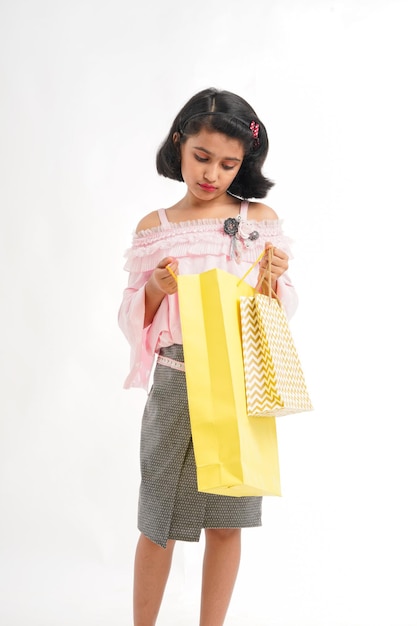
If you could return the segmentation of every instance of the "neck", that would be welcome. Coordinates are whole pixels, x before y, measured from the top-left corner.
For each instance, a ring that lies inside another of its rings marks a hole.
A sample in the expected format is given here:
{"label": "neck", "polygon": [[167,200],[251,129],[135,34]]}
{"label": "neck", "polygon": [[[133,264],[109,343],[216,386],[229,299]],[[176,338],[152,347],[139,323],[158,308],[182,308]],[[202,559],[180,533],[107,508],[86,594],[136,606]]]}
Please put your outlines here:
{"label": "neck", "polygon": [[178,204],[185,210],[195,210],[215,213],[222,209],[234,207],[240,207],[241,200],[227,193],[225,193],[218,197],[212,200],[203,200],[198,198],[188,191],[183,198]]}
{"label": "neck", "polygon": [[236,217],[239,213],[241,201],[239,198],[226,194],[211,201],[203,201],[196,198],[191,194],[187,193],[184,198],[171,208],[176,221],[185,221],[199,219],[225,219],[229,217]]}

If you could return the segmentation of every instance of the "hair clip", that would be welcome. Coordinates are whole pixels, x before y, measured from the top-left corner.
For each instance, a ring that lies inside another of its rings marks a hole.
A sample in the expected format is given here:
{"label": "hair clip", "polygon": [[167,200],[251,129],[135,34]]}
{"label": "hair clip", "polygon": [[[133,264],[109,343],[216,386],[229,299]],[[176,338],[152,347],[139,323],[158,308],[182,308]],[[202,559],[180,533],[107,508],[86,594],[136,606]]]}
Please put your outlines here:
{"label": "hair clip", "polygon": [[252,121],[249,127],[252,132],[253,140],[253,144],[255,148],[259,146],[259,124],[254,121]]}

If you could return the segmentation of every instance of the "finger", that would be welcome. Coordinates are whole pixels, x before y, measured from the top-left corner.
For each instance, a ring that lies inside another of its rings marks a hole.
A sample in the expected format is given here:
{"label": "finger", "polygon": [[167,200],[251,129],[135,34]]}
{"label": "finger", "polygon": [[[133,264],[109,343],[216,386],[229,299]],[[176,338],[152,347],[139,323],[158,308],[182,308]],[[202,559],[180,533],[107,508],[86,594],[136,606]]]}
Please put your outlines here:
{"label": "finger", "polygon": [[272,248],[273,252],[273,258],[277,257],[283,259],[288,259],[288,256],[282,249],[272,246],[272,243],[269,249]]}
{"label": "finger", "polygon": [[274,256],[271,262],[271,268],[272,270],[277,269],[283,269],[281,268],[287,269],[288,267],[288,258],[285,254],[281,256]]}
{"label": "finger", "polygon": [[170,276],[176,282],[177,282],[176,273],[176,267],[174,263],[173,267],[171,264],[168,264],[165,268],[168,272]]}
{"label": "finger", "polygon": [[175,260],[170,263],[166,265],[166,269],[168,269],[173,272],[176,273],[178,272],[178,261]]}
{"label": "finger", "polygon": [[171,264],[176,261],[174,258],[175,257],[165,257],[158,263],[157,267],[161,269],[166,267],[167,265]]}
{"label": "finger", "polygon": [[172,275],[174,276],[169,276],[165,281],[164,283],[166,290],[168,294],[172,294],[176,292],[178,288],[177,279],[175,274]]}
{"label": "finger", "polygon": [[[288,259],[288,255],[282,250],[276,247],[270,242],[266,242],[265,245],[265,250],[268,250],[272,248],[273,252],[273,257],[276,256],[281,257],[279,258],[284,258]],[[267,259],[267,258],[266,254],[263,259],[263,260]]]}
{"label": "finger", "polygon": [[272,258],[278,258],[284,260],[288,260],[289,257],[288,256],[283,250],[276,248],[274,248],[274,257]]}
{"label": "finger", "polygon": [[281,268],[282,267],[288,267],[288,259],[284,257],[274,257],[274,258],[271,263],[271,266],[272,268],[277,267]]}

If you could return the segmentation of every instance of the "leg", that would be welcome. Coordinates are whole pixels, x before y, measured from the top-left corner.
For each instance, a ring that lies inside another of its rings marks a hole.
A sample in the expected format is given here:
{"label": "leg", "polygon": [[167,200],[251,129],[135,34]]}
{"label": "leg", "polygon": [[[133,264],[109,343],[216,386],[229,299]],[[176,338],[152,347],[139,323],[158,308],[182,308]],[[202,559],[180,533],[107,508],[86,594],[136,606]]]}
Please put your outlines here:
{"label": "leg", "polygon": [[166,549],[154,543],[148,538],[141,533],[137,546],[135,559],[134,582],[134,626],[155,626],[157,618],[170,569],[175,541],[168,541]]}
{"label": "leg", "polygon": [[206,529],[206,545],[203,566],[202,591],[200,619],[200,626],[222,626],[228,609],[238,571],[240,561],[241,539],[241,532],[239,528],[234,529]]}

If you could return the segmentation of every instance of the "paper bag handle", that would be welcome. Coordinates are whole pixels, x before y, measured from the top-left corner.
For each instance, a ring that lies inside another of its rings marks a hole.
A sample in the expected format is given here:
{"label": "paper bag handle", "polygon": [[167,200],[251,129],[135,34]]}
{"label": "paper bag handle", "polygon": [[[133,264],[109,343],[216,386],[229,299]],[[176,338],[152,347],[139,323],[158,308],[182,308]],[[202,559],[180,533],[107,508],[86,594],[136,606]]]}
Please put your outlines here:
{"label": "paper bag handle", "polygon": [[[273,249],[271,248],[262,251],[262,252],[241,278],[238,280],[237,285],[241,283],[256,266],[262,259],[267,252],[268,254],[268,263],[263,272],[255,288],[256,291],[259,291],[261,286],[263,282],[267,280],[268,290],[268,295],[270,299],[273,295],[278,300],[278,296],[272,288],[272,280],[271,269]],[[177,275],[174,273],[169,264],[165,266],[165,267],[174,279],[178,283]]]}
{"label": "paper bag handle", "polygon": [[237,284],[239,285],[248,275],[256,266],[262,259],[266,252],[265,248],[255,261],[249,268],[245,273],[239,280]]}
{"label": "paper bag handle", "polygon": [[165,266],[165,267],[174,279],[177,283],[178,282],[177,275],[174,273],[169,264]]}
{"label": "paper bag handle", "polygon": [[268,262],[261,275],[255,288],[256,291],[260,291],[261,286],[263,282],[267,281],[268,291],[268,295],[270,299],[273,297],[279,300],[277,293],[273,290],[272,285],[272,278],[271,269],[273,252],[273,248],[271,247],[263,251],[256,260],[243,276],[239,280],[237,284],[239,285],[255,267],[262,259],[268,253]]}
{"label": "paper bag handle", "polygon": [[[237,284],[239,285],[248,275],[262,259],[265,254],[268,250],[263,250],[256,260],[250,267],[244,275],[239,279]],[[169,264],[165,266],[165,267],[174,279],[176,281],[178,280],[176,275],[171,268]],[[264,278],[264,276],[267,268],[266,268],[262,276],[262,281]]]}

